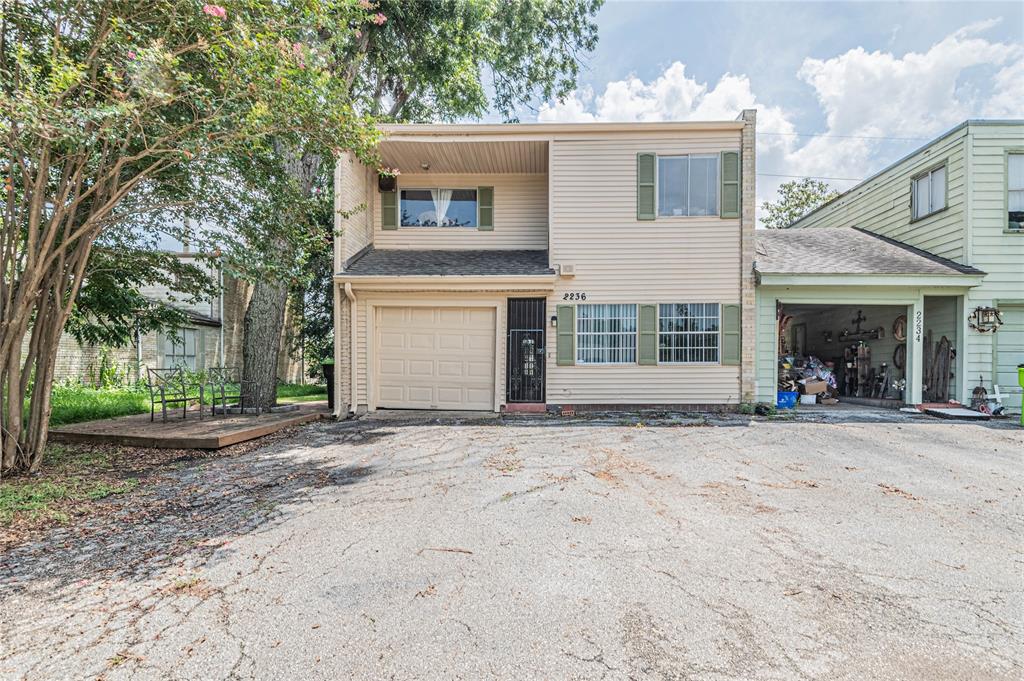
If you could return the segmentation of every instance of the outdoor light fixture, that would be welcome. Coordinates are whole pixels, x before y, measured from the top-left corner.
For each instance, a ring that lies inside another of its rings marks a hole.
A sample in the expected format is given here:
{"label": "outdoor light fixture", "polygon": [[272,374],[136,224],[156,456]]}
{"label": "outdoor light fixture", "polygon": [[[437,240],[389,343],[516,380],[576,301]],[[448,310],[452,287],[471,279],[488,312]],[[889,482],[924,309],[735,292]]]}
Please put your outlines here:
{"label": "outdoor light fixture", "polygon": [[552,327],[557,327],[557,315],[552,315],[550,319],[550,323]]}
{"label": "outdoor light fixture", "polygon": [[421,169],[424,171],[429,171],[430,167],[430,163],[425,161],[421,162]]}
{"label": "outdoor light fixture", "polygon": [[983,333],[994,332],[1004,323],[998,309],[993,307],[983,307],[979,306],[972,311],[968,318],[969,327]]}

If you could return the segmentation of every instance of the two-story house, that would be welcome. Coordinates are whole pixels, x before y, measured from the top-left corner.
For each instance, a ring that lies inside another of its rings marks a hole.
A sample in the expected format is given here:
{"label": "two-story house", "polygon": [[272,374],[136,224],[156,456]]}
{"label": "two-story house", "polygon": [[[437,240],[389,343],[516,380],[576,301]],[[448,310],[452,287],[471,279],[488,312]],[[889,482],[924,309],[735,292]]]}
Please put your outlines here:
{"label": "two-story house", "polygon": [[336,165],[335,314],[336,393],[339,413],[386,408],[500,410],[542,410],[550,406],[592,408],[604,405],[734,405],[754,395],[754,111],[744,111],[739,120],[712,122],[387,126],[379,152],[384,166],[400,171],[395,178],[343,156]]}
{"label": "two-story house", "polygon": [[868,345],[874,370],[880,374],[881,362],[905,365],[892,375],[906,380],[904,401],[913,403],[948,398],[968,402],[979,383],[991,394],[997,384],[1008,411],[1019,413],[1022,404],[1016,369],[1024,357],[1024,121],[967,121],[853,187],[836,199],[795,222],[792,229],[758,234],[758,393],[762,400],[774,393],[777,356],[798,346],[839,363],[848,360],[852,342]]}

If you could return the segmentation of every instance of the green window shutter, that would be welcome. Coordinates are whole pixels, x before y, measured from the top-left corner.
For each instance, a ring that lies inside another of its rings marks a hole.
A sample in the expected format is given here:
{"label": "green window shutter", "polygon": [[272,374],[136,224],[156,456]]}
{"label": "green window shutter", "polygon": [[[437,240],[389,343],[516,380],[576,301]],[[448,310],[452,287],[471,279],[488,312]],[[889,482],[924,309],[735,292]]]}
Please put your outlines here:
{"label": "green window shutter", "polygon": [[735,151],[723,151],[721,155],[721,189],[720,193],[721,199],[720,217],[724,219],[729,218],[739,218],[741,205],[740,168],[740,153]]}
{"label": "green window shutter", "polygon": [[637,220],[655,220],[655,169],[656,155],[652,153],[637,153]]}
{"label": "green window shutter", "polygon": [[720,323],[721,333],[720,364],[725,365],[740,365],[741,331],[740,306],[733,304],[721,304],[721,319]]}
{"label": "green window shutter", "polygon": [[638,364],[643,365],[656,365],[658,354],[658,321],[657,306],[652,304],[644,304],[639,306],[639,331]]}
{"label": "green window shutter", "polygon": [[381,228],[384,230],[396,230],[398,226],[398,194],[396,190],[395,192],[380,192],[381,202]]}
{"label": "green window shutter", "polygon": [[575,307],[570,305],[558,305],[557,310],[557,346],[556,365],[561,366],[571,366],[575,364]]}
{"label": "green window shutter", "polygon": [[494,227],[494,191],[493,187],[478,187],[477,191],[478,205],[478,231],[493,231]]}

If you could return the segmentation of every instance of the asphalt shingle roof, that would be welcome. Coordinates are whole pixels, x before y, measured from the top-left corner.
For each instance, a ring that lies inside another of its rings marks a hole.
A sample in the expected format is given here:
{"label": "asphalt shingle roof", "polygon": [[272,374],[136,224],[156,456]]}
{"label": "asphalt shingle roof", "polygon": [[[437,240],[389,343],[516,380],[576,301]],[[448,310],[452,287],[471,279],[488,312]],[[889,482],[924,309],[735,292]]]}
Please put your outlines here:
{"label": "asphalt shingle roof", "polygon": [[368,276],[467,276],[506,275],[519,276],[555,274],[554,270],[548,267],[548,252],[543,250],[386,250],[371,249],[346,268],[346,274]]}
{"label": "asphalt shingle roof", "polygon": [[985,274],[981,270],[946,259],[897,241],[856,228],[814,228],[806,229],[760,230],[756,232],[755,270],[762,274],[859,274],[930,275]]}

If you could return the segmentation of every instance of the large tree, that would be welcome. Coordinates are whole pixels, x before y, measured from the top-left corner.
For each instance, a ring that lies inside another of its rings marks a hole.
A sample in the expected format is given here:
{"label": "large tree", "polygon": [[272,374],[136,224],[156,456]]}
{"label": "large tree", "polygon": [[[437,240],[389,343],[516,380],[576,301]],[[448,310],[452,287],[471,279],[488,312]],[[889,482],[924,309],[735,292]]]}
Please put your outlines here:
{"label": "large tree", "polygon": [[[384,121],[433,121],[482,116],[492,110],[506,121],[516,121],[520,107],[529,107],[537,99],[564,98],[575,86],[582,58],[597,45],[597,30],[594,18],[602,0],[520,0],[505,4],[492,0],[362,0],[361,6],[370,11],[364,23],[357,28],[357,40],[345,43],[332,55],[349,67],[338,70],[358,109]],[[271,244],[268,271],[255,278],[253,297],[246,311],[244,361],[246,376],[262,383],[274,380],[285,308],[290,289],[285,273],[302,288],[312,280],[319,286],[329,261],[323,257],[310,261],[320,270],[305,268],[294,274],[295,256],[301,253],[303,263],[314,254],[309,249],[296,247],[275,229],[269,229],[262,243]],[[274,187],[303,198],[319,188],[324,195],[329,194],[330,174],[315,143],[298,146],[279,145],[279,158],[286,180]],[[296,234],[304,239],[319,232],[320,208],[307,200],[303,207],[288,208],[290,227],[303,226]],[[310,332],[332,328],[314,313]],[[274,253],[290,257],[292,268],[273,259]],[[275,391],[266,391],[263,407],[272,406]],[[252,183],[253,191],[264,194],[266,184]],[[323,346],[323,337],[310,339],[315,348]],[[255,167],[251,175],[259,179],[266,171]],[[323,31],[319,38],[330,44],[330,31]]]}
{"label": "large tree", "polygon": [[778,192],[778,200],[774,202],[767,201],[762,204],[761,222],[769,229],[784,229],[800,218],[837,197],[840,193],[825,182],[811,178],[804,178],[780,184]]}
{"label": "large tree", "polygon": [[377,134],[369,119],[356,113],[335,71],[348,65],[335,55],[348,54],[370,12],[356,0],[248,0],[226,7],[187,0],[7,0],[0,4],[0,132],[6,147],[2,168],[5,185],[0,255],[0,472],[38,469],[45,445],[57,344],[87,275],[96,240],[114,225],[139,213],[163,208],[148,202],[165,178],[180,173],[181,165],[298,140],[319,140],[334,150],[352,149],[369,161]]}

